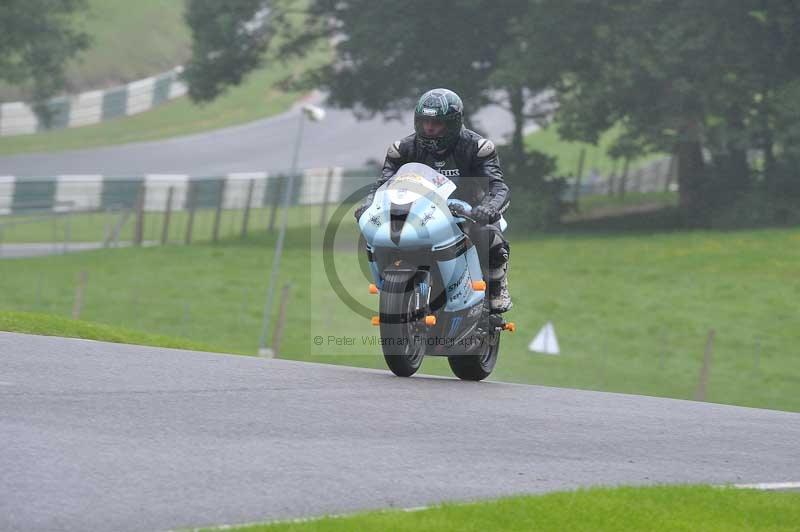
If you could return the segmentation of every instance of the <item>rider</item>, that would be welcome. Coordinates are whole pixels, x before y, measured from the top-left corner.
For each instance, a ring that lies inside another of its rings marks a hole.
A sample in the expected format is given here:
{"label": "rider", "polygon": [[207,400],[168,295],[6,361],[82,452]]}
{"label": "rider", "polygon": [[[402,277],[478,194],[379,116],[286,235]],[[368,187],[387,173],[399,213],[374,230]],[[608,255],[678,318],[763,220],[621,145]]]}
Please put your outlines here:
{"label": "rider", "polygon": [[463,103],[457,94],[447,89],[432,89],[421,96],[415,109],[415,133],[395,142],[389,147],[382,172],[371,193],[355,211],[356,221],[371,204],[375,190],[392,177],[402,165],[411,162],[423,163],[434,168],[458,186],[452,197],[474,205],[469,215],[478,222],[470,229],[470,237],[478,249],[482,268],[487,277],[490,308],[495,313],[505,312],[512,307],[506,279],[510,246],[504,237],[497,223],[509,204],[509,190],[503,179],[503,174],[493,142],[468,129],[463,126]]}

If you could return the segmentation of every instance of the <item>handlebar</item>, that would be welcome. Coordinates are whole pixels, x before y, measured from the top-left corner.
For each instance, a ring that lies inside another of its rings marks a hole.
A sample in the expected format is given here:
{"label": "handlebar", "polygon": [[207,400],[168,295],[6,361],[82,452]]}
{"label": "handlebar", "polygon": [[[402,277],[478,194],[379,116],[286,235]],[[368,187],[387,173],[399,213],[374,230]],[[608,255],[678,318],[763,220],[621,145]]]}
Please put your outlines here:
{"label": "handlebar", "polygon": [[473,223],[478,223],[475,219],[470,216],[470,214],[472,207],[466,202],[462,200],[456,199],[448,199],[448,207],[452,216],[464,219]]}

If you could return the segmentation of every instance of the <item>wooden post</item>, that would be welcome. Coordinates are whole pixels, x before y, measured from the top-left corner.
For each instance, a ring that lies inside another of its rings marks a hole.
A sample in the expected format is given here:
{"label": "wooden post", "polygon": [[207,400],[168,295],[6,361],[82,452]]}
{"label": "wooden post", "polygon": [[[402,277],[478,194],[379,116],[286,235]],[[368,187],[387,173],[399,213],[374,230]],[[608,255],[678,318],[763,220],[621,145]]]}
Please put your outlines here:
{"label": "wooden post", "polygon": [[323,197],[322,206],[320,217],[320,228],[324,228],[327,217],[327,211],[328,205],[330,201],[330,196],[332,185],[334,170],[334,168],[329,168],[327,174]]}
{"label": "wooden post", "polygon": [[190,180],[188,183],[187,198],[188,218],[184,243],[187,245],[191,244],[195,214],[197,188],[196,183]]}
{"label": "wooden post", "polygon": [[218,198],[213,227],[212,241],[216,243],[219,237],[219,230],[220,226],[223,207],[224,198],[225,180],[221,178],[220,182]]}
{"label": "wooden post", "polygon": [[72,319],[77,321],[80,317],[84,302],[85,292],[88,276],[87,271],[81,271],[79,277],[78,282],[76,287],[74,303],[72,313]]}
{"label": "wooden post", "polygon": [[694,398],[697,401],[705,401],[709,378],[711,369],[713,348],[715,334],[715,330],[709,330],[705,351],[703,365],[700,372]]}
{"label": "wooden post", "polygon": [[144,180],[140,186],[140,187],[135,208],[136,214],[134,237],[134,245],[141,246],[143,241],[144,225],[144,211],[146,187]]}
{"label": "wooden post", "polygon": [[280,354],[280,346],[282,339],[290,294],[291,283],[287,283],[283,287],[282,291],[278,317],[273,335],[273,345],[272,347],[274,355],[277,358]]}
{"label": "wooden post", "polygon": [[624,159],[623,170],[619,185],[619,190],[618,194],[620,198],[624,198],[626,191],[628,174],[629,170],[629,158],[627,157]]}
{"label": "wooden post", "polygon": [[161,238],[161,245],[165,245],[168,241],[170,220],[171,219],[172,203],[174,191],[174,187],[170,186],[168,190],[165,211],[164,219]]}
{"label": "wooden post", "polygon": [[241,238],[245,238],[247,236],[250,212],[253,196],[255,184],[255,179],[251,179],[249,183],[246,203],[244,211],[243,218],[241,233]]}
{"label": "wooden post", "polygon": [[272,199],[272,206],[268,228],[269,232],[273,231],[277,215],[277,210],[280,205],[282,193],[284,185],[285,177],[283,176],[276,176],[276,190],[274,195]]}

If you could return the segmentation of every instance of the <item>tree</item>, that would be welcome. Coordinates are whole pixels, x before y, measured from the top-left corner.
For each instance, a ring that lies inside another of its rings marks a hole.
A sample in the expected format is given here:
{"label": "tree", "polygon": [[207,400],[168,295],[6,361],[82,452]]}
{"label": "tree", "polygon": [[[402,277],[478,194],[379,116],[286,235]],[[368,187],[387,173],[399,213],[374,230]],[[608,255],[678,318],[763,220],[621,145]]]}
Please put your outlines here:
{"label": "tree", "polygon": [[75,14],[86,8],[85,0],[61,0],[57,2],[46,0],[4,0],[0,15],[0,79],[13,85],[31,84],[30,96],[36,112],[45,123],[49,122],[50,114],[46,105],[46,100],[57,94],[65,85],[65,66],[67,61],[89,45],[89,37],[77,28]]}
{"label": "tree", "polygon": [[190,98],[197,103],[216,99],[228,86],[240,84],[247,74],[261,65],[272,34],[272,29],[280,12],[275,10],[265,0],[235,0],[224,2],[213,0],[188,0],[185,19],[192,32],[192,58],[185,67],[184,76],[188,83]]}
{"label": "tree", "polygon": [[[796,2],[789,0],[708,0],[702,3],[690,0],[535,0],[525,24],[526,35],[537,54],[529,56],[526,71],[544,67],[561,72],[556,86],[559,102],[558,121],[564,138],[594,142],[615,124],[622,124],[625,132],[615,149],[620,156],[655,150],[673,152],[677,158],[680,201],[692,223],[701,223],[712,198],[733,197],[746,193],[753,184],[753,169],[749,167],[747,153],[754,148],[763,149],[768,180],[774,169],[774,132],[780,116],[777,94],[798,75],[797,42],[798,16]],[[712,168],[707,166],[703,152],[711,155]]]}
{"label": "tree", "polygon": [[[433,87],[444,86],[457,92],[465,102],[466,122],[470,126],[474,113],[489,103],[501,103],[514,113],[517,124],[514,145],[521,156],[521,132],[528,117],[519,99],[526,88],[519,77],[512,77],[513,66],[500,72],[518,47],[513,36],[514,20],[528,7],[528,0],[509,0],[501,4],[487,0],[455,0],[451,2],[408,1],[394,4],[387,10],[386,4],[369,0],[313,0],[304,14],[305,20],[302,30],[282,40],[275,55],[288,59],[302,54],[320,42],[329,42],[335,49],[335,61],[310,72],[298,83],[306,88],[320,88],[328,91],[330,104],[352,109],[362,117],[384,112],[389,118],[410,112],[420,94]],[[186,73],[192,97],[200,101],[215,98],[226,86],[239,84],[246,73],[260,65],[278,20],[298,10],[289,3],[270,3],[269,19],[261,32],[247,32],[242,29],[267,3],[256,0],[220,3],[212,0],[191,0],[186,16],[194,35],[193,56]]]}

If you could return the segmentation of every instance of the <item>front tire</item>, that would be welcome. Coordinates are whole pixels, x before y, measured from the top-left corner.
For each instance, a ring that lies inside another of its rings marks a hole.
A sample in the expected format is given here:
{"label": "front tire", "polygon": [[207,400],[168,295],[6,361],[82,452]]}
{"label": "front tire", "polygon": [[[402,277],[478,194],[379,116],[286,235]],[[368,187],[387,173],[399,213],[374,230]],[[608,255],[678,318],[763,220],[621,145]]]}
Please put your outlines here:
{"label": "front tire", "polygon": [[415,294],[418,289],[414,282],[415,271],[390,271],[385,273],[380,295],[380,333],[382,340],[382,348],[387,365],[394,374],[401,377],[409,377],[418,371],[424,358],[425,344],[425,333],[416,316]]}
{"label": "front tire", "polygon": [[498,332],[494,332],[486,337],[480,352],[472,354],[453,355],[448,357],[448,361],[452,371],[461,380],[479,381],[483,380],[489,376],[493,370],[496,364],[499,352],[500,337]]}

